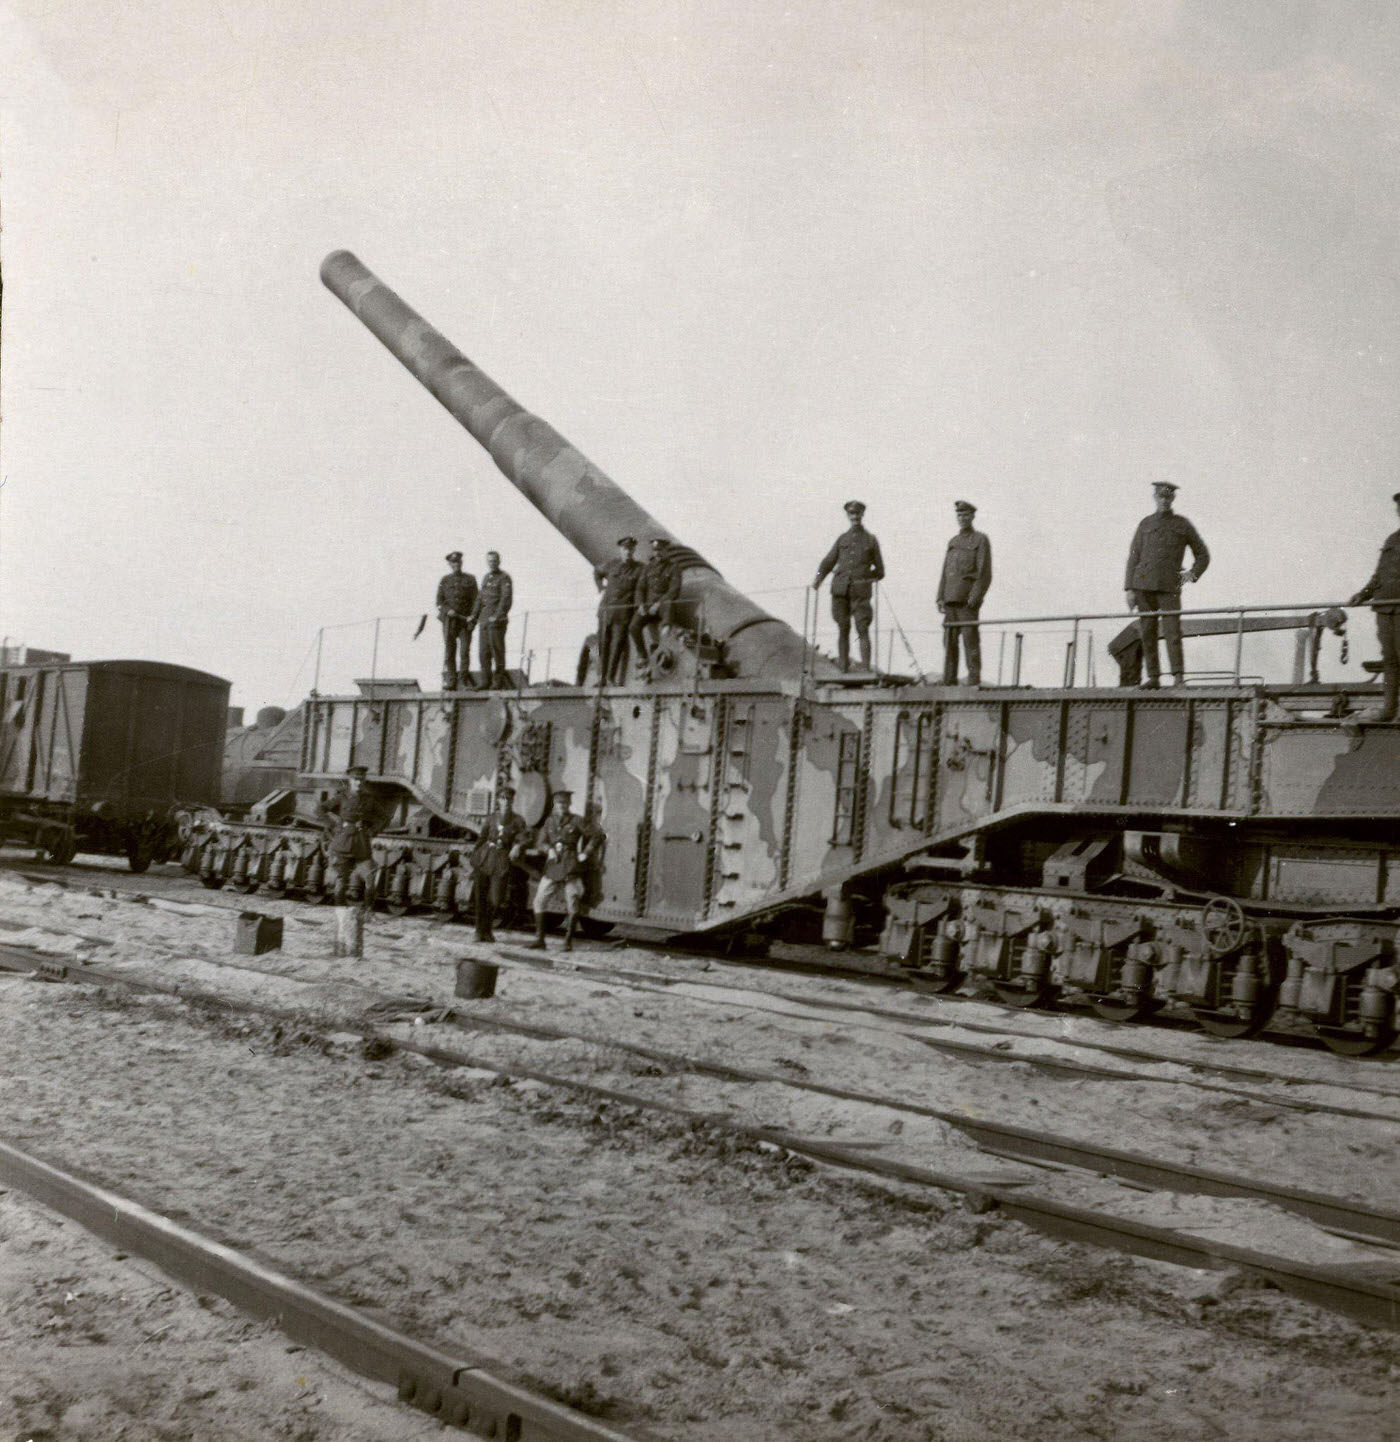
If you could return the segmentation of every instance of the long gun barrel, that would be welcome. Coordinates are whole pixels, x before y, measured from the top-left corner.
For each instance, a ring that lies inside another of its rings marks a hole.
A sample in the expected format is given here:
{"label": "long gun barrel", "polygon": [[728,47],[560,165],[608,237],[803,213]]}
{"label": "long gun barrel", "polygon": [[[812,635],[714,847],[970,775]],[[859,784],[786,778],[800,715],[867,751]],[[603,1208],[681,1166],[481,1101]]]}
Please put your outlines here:
{"label": "long gun barrel", "polygon": [[321,265],[321,280],[486,450],[506,477],[596,568],[615,557],[618,537],[632,533],[643,544],[656,537],[665,539],[683,570],[682,597],[694,607],[706,633],[722,644],[725,662],[735,676],[775,678],[802,673],[806,648],[802,637],[729,584],[708,562],[678,540],[549,425],[525,409],[346,250],[330,254]]}

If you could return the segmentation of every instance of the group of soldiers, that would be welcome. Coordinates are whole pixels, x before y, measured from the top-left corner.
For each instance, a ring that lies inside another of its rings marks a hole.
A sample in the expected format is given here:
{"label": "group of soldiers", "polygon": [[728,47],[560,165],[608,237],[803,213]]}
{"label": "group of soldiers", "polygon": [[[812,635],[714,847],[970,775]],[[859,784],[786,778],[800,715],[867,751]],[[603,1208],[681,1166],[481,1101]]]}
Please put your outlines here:
{"label": "group of soldiers", "polygon": [[513,584],[510,575],[501,569],[500,554],[493,550],[486,552],[486,570],[479,585],[474,575],[462,570],[463,553],[454,550],[445,556],[451,570],[438,582],[436,606],[444,641],[443,688],[450,691],[470,685],[470,653],[473,630],[479,634],[480,677],[475,686],[480,690],[505,689],[510,686],[506,665],[506,632],[513,599]]}
{"label": "group of soldiers", "polygon": [[[583,817],[571,811],[572,792],[562,788],[552,792],[550,812],[538,828],[532,828],[514,808],[515,790],[508,785],[499,788],[497,805],[483,823],[468,857],[472,875],[471,899],[478,941],[493,942],[495,920],[510,909],[517,879],[538,872],[533,902],[535,933],[532,949],[545,950],[546,913],[562,903],[565,916],[564,950],[571,950],[576,925],[591,878],[601,861],[606,836],[591,812]],[[366,766],[353,764],[346,772],[346,790],[321,804],[322,818],[328,830],[328,888],[337,904],[360,903],[373,895],[376,880],[371,841],[382,810],[365,788]]]}
{"label": "group of soldiers", "polygon": [[[1143,688],[1156,689],[1163,683],[1158,637],[1164,642],[1172,684],[1184,684],[1185,674],[1180,616],[1182,587],[1200,579],[1211,561],[1208,549],[1193,523],[1173,509],[1178,486],[1166,480],[1153,483],[1154,510],[1136,528],[1129,550],[1124,584],[1128,610],[1137,612],[1144,667]],[[980,608],[992,581],[991,545],[986,535],[973,528],[976,506],[961,499],[953,504],[959,530],[947,544],[936,601],[944,620],[944,684],[958,684],[960,646],[966,661],[968,686],[981,685]],[[814,589],[831,574],[831,610],[838,629],[838,664],[843,672],[850,668],[850,626],[856,626],[862,669],[870,669],[874,585],[886,575],[878,541],[864,526],[865,504],[852,500],[845,504],[848,526],[823,559],[815,576]],[[1398,529],[1386,539],[1373,577],[1347,604],[1370,604],[1376,616],[1382,655],[1383,701],[1367,720],[1393,722],[1400,707],[1400,533]],[[1392,498],[1400,512],[1399,491]],[[1192,564],[1183,565],[1189,550]]]}
{"label": "group of soldiers", "polygon": [[628,534],[617,541],[617,557],[595,571],[595,582],[600,592],[598,615],[598,677],[600,684],[622,684],[626,682],[631,649],[636,649],[641,674],[651,677],[655,653],[664,629],[677,622],[677,605],[681,591],[681,569],[664,537],[650,540],[650,555],[645,565],[635,559],[636,538]]}

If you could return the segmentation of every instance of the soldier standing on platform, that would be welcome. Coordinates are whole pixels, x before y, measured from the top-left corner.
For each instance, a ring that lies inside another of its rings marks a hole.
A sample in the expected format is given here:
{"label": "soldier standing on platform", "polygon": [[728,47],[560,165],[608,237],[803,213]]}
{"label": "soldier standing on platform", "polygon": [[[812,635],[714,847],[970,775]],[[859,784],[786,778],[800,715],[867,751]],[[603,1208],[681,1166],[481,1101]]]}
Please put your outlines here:
{"label": "soldier standing on platform", "polygon": [[[1174,684],[1184,684],[1184,663],[1179,615],[1182,585],[1198,580],[1209,564],[1210,554],[1192,522],[1172,511],[1177,485],[1162,481],[1153,483],[1156,511],[1140,522],[1134,535],[1127,564],[1125,583],[1128,609],[1144,613],[1164,612],[1161,627]],[[1145,688],[1159,688],[1161,675],[1158,648],[1158,616],[1143,613],[1139,623],[1146,674]],[[1187,547],[1192,551],[1193,565],[1188,571],[1181,568]]]}
{"label": "soldier standing on platform", "polygon": [[560,789],[552,794],[553,809],[539,829],[535,849],[543,854],[543,871],[534,900],[536,935],[530,949],[545,950],[545,913],[552,901],[562,893],[566,909],[565,950],[570,951],[578,913],[586,888],[586,875],[601,835],[600,828],[591,828],[570,810],[571,791]]}
{"label": "soldier standing on platform", "polygon": [[347,789],[339,797],[322,803],[319,811],[329,831],[327,885],[337,905],[345,905],[349,901],[361,901],[372,896],[375,874],[372,858],[371,838],[377,815],[377,808],[362,787],[368,770],[361,764],[347,768]]}
{"label": "soldier standing on platform", "polygon": [[[1350,605],[1370,604],[1375,615],[1382,658],[1383,701],[1380,709],[1361,718],[1375,722],[1395,721],[1400,703],[1400,530],[1395,530],[1383,543],[1376,569],[1368,583],[1351,598]],[[1400,512],[1400,491],[1391,498]]]}
{"label": "soldier standing on platform", "polygon": [[482,579],[471,620],[479,625],[479,650],[482,673],[477,689],[508,689],[510,684],[506,671],[505,637],[513,596],[512,578],[500,568],[500,554],[489,550],[486,555],[487,570]]}
{"label": "soldier standing on platform", "polygon": [[967,685],[981,685],[981,657],[979,627],[975,624],[953,624],[976,622],[992,578],[992,560],[989,538],[972,528],[976,507],[970,502],[960,500],[953,504],[959,530],[948,544],[937,596],[938,609],[945,617],[945,653],[944,684],[957,685],[960,637],[967,663]]}
{"label": "soldier standing on platform", "polygon": [[873,585],[884,578],[885,572],[878,541],[863,526],[864,503],[852,500],[844,506],[850,527],[838,538],[820,564],[813,585],[816,590],[828,574],[832,573],[831,601],[832,615],[838,626],[838,661],[841,671],[849,670],[849,639],[851,622],[855,623],[863,670],[869,670],[871,665],[870,627],[873,617]]}
{"label": "soldier standing on platform", "polygon": [[636,609],[638,587],[644,568],[635,558],[636,538],[629,535],[618,539],[618,558],[595,571],[595,580],[601,592],[598,621],[598,679],[603,684],[625,684],[629,655],[629,633]]}
{"label": "soldier standing on platform", "polygon": [[439,581],[436,596],[436,607],[443,631],[444,647],[443,688],[452,691],[470,680],[470,645],[473,627],[472,614],[477,601],[478,589],[475,577],[462,571],[462,553],[454,550],[445,557],[452,570]]}
{"label": "soldier standing on platform", "polygon": [[675,624],[675,604],[681,594],[681,569],[669,555],[669,542],[659,537],[651,540],[651,556],[643,569],[637,585],[637,604],[630,630],[632,642],[649,667],[659,639],[661,628]]}
{"label": "soldier standing on platform", "polygon": [[505,785],[499,790],[497,807],[487,819],[470,859],[473,870],[473,900],[476,940],[483,942],[494,942],[493,924],[497,915],[509,908],[511,882],[516,864],[529,841],[530,831],[524,819],[513,810],[514,789]]}

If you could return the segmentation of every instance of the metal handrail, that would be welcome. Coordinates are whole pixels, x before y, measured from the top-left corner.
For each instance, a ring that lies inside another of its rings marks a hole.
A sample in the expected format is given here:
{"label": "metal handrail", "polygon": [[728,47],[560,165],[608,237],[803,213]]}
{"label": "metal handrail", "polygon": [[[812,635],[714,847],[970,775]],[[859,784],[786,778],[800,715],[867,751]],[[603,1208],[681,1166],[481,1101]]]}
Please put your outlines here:
{"label": "metal handrail", "polygon": [[[945,627],[1026,625],[1052,622],[1073,623],[1092,620],[1135,619],[1145,616],[1169,616],[1238,615],[1300,611],[1304,612],[1357,609],[1348,602],[1332,601],[1241,606],[1227,606],[1151,611],[1120,611],[1100,613],[1069,613],[1061,615],[1028,616],[944,622]],[[1360,603],[1363,608],[1370,603]]]}

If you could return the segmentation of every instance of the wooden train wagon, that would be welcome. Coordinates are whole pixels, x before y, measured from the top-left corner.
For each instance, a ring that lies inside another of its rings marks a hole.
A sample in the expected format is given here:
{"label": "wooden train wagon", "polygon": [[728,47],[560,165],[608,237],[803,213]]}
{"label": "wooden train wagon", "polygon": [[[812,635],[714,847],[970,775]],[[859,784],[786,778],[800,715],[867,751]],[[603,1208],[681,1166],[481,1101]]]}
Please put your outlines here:
{"label": "wooden train wagon", "polygon": [[0,822],[6,842],[33,845],[61,864],[81,851],[127,856],[133,870],[141,871],[176,848],[179,812],[186,807],[218,805],[230,682],[191,668],[150,661],[113,660],[0,667]]}

